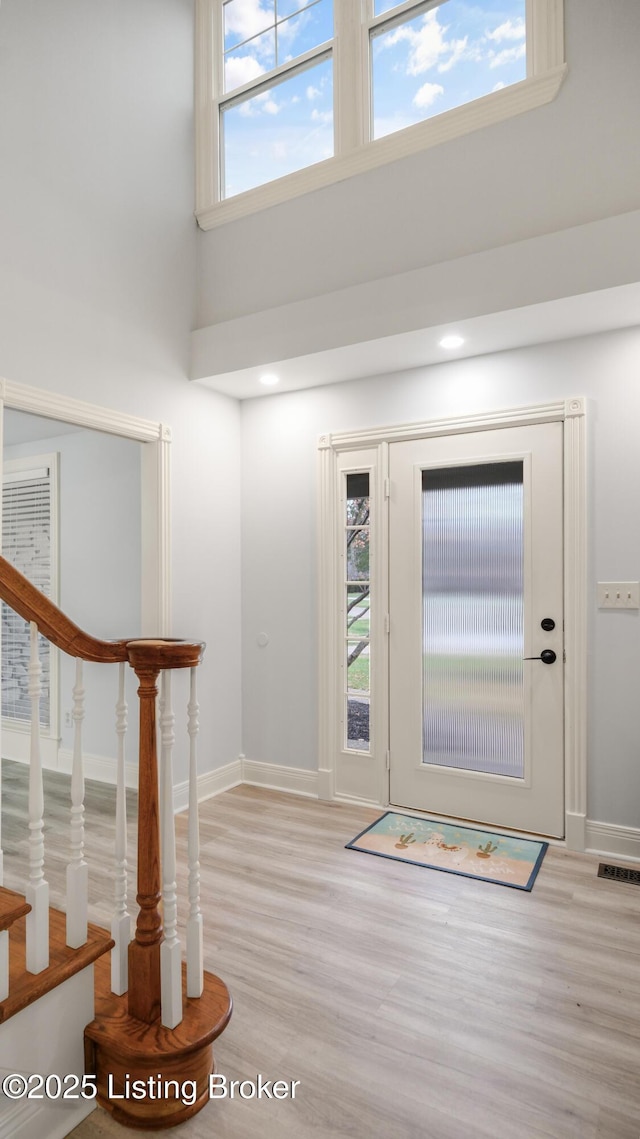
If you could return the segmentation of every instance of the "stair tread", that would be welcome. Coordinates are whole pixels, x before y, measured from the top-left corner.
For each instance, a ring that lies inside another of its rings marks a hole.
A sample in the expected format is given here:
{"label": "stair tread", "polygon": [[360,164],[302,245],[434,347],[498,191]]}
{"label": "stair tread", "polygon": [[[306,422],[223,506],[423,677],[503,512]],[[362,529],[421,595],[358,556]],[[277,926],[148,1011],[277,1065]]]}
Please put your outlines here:
{"label": "stair tread", "polygon": [[0,1023],[5,1021],[107,953],[114,945],[109,932],[94,924],[89,923],[87,942],[77,950],[66,946],[66,916],[60,910],[49,908],[50,954],[48,968],[37,974],[26,973],[25,964],[26,938],[26,920],[23,916],[13,926],[10,937],[10,967],[9,996],[0,1003]]}
{"label": "stair tread", "polygon": [[24,916],[30,911],[31,907],[26,901],[24,895],[5,888],[0,888],[0,931],[6,931],[20,918]]}

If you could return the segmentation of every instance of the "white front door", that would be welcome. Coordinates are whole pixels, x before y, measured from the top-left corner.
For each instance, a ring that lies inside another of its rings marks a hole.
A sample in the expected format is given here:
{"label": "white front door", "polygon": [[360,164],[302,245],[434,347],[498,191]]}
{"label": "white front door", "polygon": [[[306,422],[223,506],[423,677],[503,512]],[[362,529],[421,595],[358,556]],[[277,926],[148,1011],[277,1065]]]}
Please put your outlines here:
{"label": "white front door", "polygon": [[390,797],[392,804],[561,838],[564,832],[563,693],[563,424],[553,422],[393,443],[389,447],[390,499],[389,533],[390,635]]}

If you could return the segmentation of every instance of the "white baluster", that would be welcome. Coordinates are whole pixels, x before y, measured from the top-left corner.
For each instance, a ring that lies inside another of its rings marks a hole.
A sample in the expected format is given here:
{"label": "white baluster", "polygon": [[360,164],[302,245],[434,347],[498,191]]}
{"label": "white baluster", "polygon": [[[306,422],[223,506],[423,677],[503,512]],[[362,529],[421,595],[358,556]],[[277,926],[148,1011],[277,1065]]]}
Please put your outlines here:
{"label": "white baluster", "polygon": [[189,895],[189,913],[186,936],[187,960],[187,997],[201,997],[204,985],[203,970],[203,922],[200,904],[200,876],[197,765],[197,738],[199,727],[199,707],[197,699],[197,669],[192,667],[190,679],[190,698],[188,706],[188,731],[190,742],[189,787],[188,857],[189,879],[188,889]]}
{"label": "white baluster", "polygon": [[174,739],[174,718],[171,695],[171,671],[164,671],[162,675],[161,759],[162,799],[163,825],[162,830],[163,903],[164,921],[164,940],[161,946],[161,1020],[164,1027],[173,1028],[182,1020],[182,981],[181,948],[177,933],[177,895],[176,872],[175,829],[173,810],[173,787],[172,754]]}
{"label": "white baluster", "polygon": [[127,848],[126,789],[125,776],[125,739],[128,721],[127,716],[128,709],[125,694],[125,663],[119,663],[119,690],[116,708],[117,758],[116,786],[115,851],[116,866],[115,873],[115,908],[111,926],[111,935],[116,943],[111,953],[111,990],[118,995],[124,994],[128,987],[128,946],[131,939],[131,921],[127,906],[127,883],[128,879]]}
{"label": "white baluster", "polygon": [[43,833],[44,795],[40,748],[40,720],[41,668],[38,651],[38,631],[35,622],[30,622],[30,636],[29,693],[31,700],[31,736],[29,782],[29,882],[25,892],[26,899],[32,908],[26,919],[26,968],[28,972],[36,974],[47,968],[49,963],[49,888],[44,876],[44,842]]}
{"label": "white baluster", "polygon": [[72,948],[78,948],[86,943],[88,918],[88,865],[84,857],[84,785],[82,728],[85,712],[83,676],[83,661],[76,658],[76,674],[73,692],[73,705],[74,741],[71,786],[71,811],[70,834],[71,860],[67,868],[66,879],[67,901],[66,932],[67,945]]}

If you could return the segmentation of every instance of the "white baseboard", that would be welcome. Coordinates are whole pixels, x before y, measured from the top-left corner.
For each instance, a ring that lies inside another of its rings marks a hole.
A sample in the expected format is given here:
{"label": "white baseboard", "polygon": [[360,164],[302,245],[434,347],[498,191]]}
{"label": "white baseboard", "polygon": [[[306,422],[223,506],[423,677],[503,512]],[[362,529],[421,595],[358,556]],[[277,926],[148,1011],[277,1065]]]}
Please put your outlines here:
{"label": "white baseboard", "polygon": [[593,853],[620,858],[626,861],[640,862],[640,829],[615,825],[591,820],[586,821],[586,848],[588,853]]}
{"label": "white baseboard", "polygon": [[247,759],[241,756],[242,774],[242,782],[250,785],[263,787],[272,790],[283,791],[314,798],[318,798],[318,771],[313,771]]}
{"label": "white baseboard", "polygon": [[[314,771],[248,759],[241,754],[237,759],[213,771],[202,773],[198,778],[198,800],[203,801],[243,783],[272,790],[370,807],[379,807],[377,803],[359,798],[333,794],[333,773],[327,770]],[[586,819],[583,815],[567,815],[566,845],[568,849],[622,859],[640,863],[640,829]],[[116,759],[93,755],[85,755],[85,778],[115,785]],[[60,748],[56,764],[47,765],[45,755],[42,764],[49,769],[71,774],[73,755],[72,750]],[[174,786],[174,810],[177,814],[188,807],[188,781]],[[128,762],[126,766],[126,786],[137,789],[138,775],[137,766]],[[12,755],[6,757],[21,762],[28,762],[21,757]],[[0,1125],[0,1139],[4,1134]]]}
{"label": "white baseboard", "polygon": [[[116,758],[93,755],[84,753],[84,779],[110,784],[116,786]],[[44,770],[60,772],[64,774],[72,774],[73,754],[72,749],[57,748],[55,758],[46,751],[41,752],[42,766]],[[125,781],[128,788],[138,789],[138,769],[136,764],[125,763]],[[3,758],[28,765],[29,758],[16,754],[11,754],[3,748]]]}
{"label": "white baseboard", "polygon": [[565,818],[565,840],[567,849],[578,852],[584,852],[586,847],[586,815],[581,813],[571,812],[567,812]]}
{"label": "white baseboard", "polygon": [[44,1135],[49,1139],[63,1139],[73,1131],[90,1114],[95,1110],[95,1103],[91,1099],[72,1106],[67,1105],[64,1113],[54,1111],[49,1104],[35,1107],[32,1102],[17,1101],[0,1115],[0,1139],[42,1139]]}
{"label": "white baseboard", "polygon": [[[30,755],[31,743],[29,730],[20,730],[8,728],[2,724],[2,756],[7,759],[28,765],[30,761]],[[43,768],[51,770],[57,770],[57,759],[59,744],[58,738],[47,735],[42,732],[40,738],[40,755]]]}
{"label": "white baseboard", "polygon": [[323,800],[330,801],[334,798],[335,788],[335,774],[333,770],[320,768],[318,771],[318,797]]}
{"label": "white baseboard", "polygon": [[[217,795],[242,783],[242,760],[239,758],[211,772],[202,773],[198,778],[198,802],[202,801]],[[188,780],[174,786],[174,814],[186,810],[188,806],[189,786]]]}
{"label": "white baseboard", "polygon": [[365,798],[355,795],[351,795],[343,793],[334,794],[334,801],[340,803],[351,806],[371,808],[381,811],[391,810],[395,809],[388,804],[384,804],[377,800]]}
{"label": "white baseboard", "polygon": [[[85,753],[83,757],[84,765],[84,779],[92,780],[113,785],[116,785],[116,770],[117,762],[115,758],[94,755]],[[58,765],[56,769],[69,775],[72,771],[73,753],[71,749],[60,748],[58,752]],[[138,768],[136,764],[125,763],[125,787],[137,789],[138,785]]]}

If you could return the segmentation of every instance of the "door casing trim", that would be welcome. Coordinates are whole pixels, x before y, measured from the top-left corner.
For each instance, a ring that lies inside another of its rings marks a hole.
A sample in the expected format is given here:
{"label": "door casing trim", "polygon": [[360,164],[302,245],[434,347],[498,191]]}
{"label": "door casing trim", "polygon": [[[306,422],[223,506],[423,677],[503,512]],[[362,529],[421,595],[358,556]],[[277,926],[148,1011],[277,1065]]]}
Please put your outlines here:
{"label": "door casing trim", "polygon": [[171,635],[171,547],[170,480],[171,428],[167,425],[56,393],[0,378],[0,431],[2,427],[1,413],[4,407],[131,439],[143,443],[141,474],[141,522],[142,534],[141,569],[142,635],[167,637]]}
{"label": "door casing trim", "polygon": [[374,691],[377,749],[370,755],[340,751],[338,744],[339,635],[336,618],[339,527],[338,506],[338,456],[351,452],[376,449],[377,461],[371,476],[376,479],[380,508],[372,550],[379,576],[378,590],[379,608],[388,608],[388,572],[383,554],[388,540],[388,447],[392,442],[555,421],[563,423],[564,449],[564,553],[565,665],[564,743],[565,769],[565,843],[570,850],[586,850],[587,788],[587,543],[586,526],[587,400],[583,397],[574,397],[563,401],[499,410],[486,413],[321,435],[318,441],[318,566],[319,738],[318,793],[324,799],[388,806],[388,700],[381,700],[381,694],[388,691],[388,644],[384,629],[384,613],[378,613],[378,631],[372,634],[372,646],[378,663]]}

